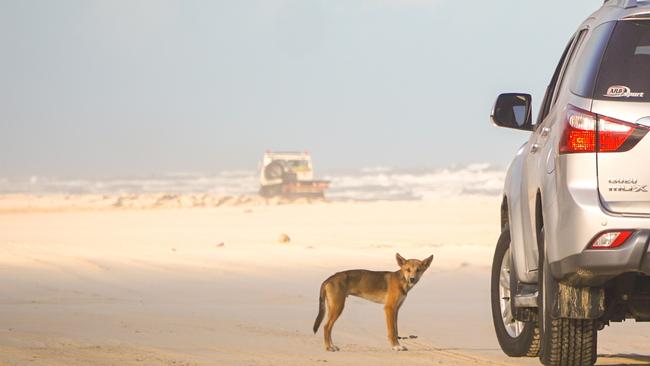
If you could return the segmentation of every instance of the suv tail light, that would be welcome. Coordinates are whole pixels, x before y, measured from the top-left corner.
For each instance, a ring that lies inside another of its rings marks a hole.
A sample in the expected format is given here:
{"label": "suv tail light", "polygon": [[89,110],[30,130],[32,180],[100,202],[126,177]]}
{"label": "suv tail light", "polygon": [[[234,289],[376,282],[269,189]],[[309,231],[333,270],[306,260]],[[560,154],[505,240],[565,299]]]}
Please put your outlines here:
{"label": "suv tail light", "polygon": [[599,152],[622,152],[630,150],[645,136],[650,129],[644,126],[637,125],[596,114],[568,105],[564,123],[564,129],[560,143],[560,154]]}
{"label": "suv tail light", "polygon": [[598,235],[593,239],[588,247],[590,249],[610,249],[619,247],[624,244],[627,240],[634,232],[630,230],[623,230],[621,231],[610,231],[602,233]]}

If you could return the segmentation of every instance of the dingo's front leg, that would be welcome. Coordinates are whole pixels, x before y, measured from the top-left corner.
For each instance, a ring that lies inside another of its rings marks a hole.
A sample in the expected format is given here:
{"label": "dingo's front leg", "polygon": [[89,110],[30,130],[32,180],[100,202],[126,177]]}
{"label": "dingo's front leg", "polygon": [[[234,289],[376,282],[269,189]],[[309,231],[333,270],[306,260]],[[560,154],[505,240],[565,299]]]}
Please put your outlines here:
{"label": "dingo's front leg", "polygon": [[408,349],[401,345],[398,340],[397,321],[397,314],[399,307],[395,305],[391,304],[387,304],[384,309],[385,311],[387,325],[388,335],[388,339],[391,346],[393,350],[398,351],[405,351]]}

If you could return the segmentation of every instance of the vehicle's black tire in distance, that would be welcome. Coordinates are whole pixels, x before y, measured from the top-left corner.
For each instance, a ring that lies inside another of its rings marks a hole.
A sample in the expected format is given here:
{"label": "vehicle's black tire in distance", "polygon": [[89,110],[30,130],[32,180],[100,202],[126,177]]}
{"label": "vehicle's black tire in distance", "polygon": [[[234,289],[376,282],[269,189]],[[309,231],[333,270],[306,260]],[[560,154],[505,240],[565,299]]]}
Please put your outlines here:
{"label": "vehicle's black tire in distance", "polygon": [[559,288],[559,283],[552,275],[545,255],[544,242],[544,229],[540,233],[540,249],[539,253],[540,263],[540,287],[539,298],[540,306],[539,327],[541,335],[541,344],[540,361],[546,366],[593,366],[597,359],[597,320],[582,319],[554,318],[550,310],[557,300]]}
{"label": "vehicle's black tire in distance", "polygon": [[538,356],[540,348],[540,337],[537,321],[521,323],[522,327],[519,335],[513,337],[506,329],[503,318],[502,313],[499,282],[501,277],[502,265],[505,257],[510,255],[510,232],[508,227],[506,226],[500,236],[496,248],[493,261],[491,276],[491,302],[493,321],[496,334],[500,346],[504,353],[511,357],[534,357]]}

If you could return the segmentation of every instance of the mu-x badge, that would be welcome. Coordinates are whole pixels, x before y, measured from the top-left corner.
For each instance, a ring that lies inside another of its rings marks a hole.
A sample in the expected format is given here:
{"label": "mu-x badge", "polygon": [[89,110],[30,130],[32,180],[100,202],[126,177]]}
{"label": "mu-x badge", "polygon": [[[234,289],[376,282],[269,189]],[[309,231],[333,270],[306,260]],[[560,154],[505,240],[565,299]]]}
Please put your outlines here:
{"label": "mu-x badge", "polygon": [[614,178],[609,180],[609,191],[614,192],[634,192],[632,193],[648,192],[648,186],[639,184],[637,178]]}

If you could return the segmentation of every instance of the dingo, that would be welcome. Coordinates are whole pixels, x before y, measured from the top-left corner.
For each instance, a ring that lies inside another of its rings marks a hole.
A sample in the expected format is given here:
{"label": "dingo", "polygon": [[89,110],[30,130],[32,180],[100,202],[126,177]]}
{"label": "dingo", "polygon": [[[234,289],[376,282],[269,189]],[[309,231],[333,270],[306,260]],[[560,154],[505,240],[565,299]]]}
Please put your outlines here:
{"label": "dingo", "polygon": [[314,333],[316,333],[325,315],[325,302],[327,302],[328,319],[324,327],[324,341],[326,350],[334,352],[340,349],[332,344],[331,332],[335,322],[343,311],[346,297],[351,295],[363,298],[377,303],[384,304],[388,333],[388,339],[394,351],[407,351],[406,347],[399,344],[397,322],[398,312],[409,291],[419,280],[422,275],[430,265],[433,259],[433,255],[421,261],[416,259],[405,260],[398,252],[396,257],[400,270],[393,272],[380,272],[364,270],[353,270],[336,273],[323,282],[320,288],[319,309],[313,328]]}

